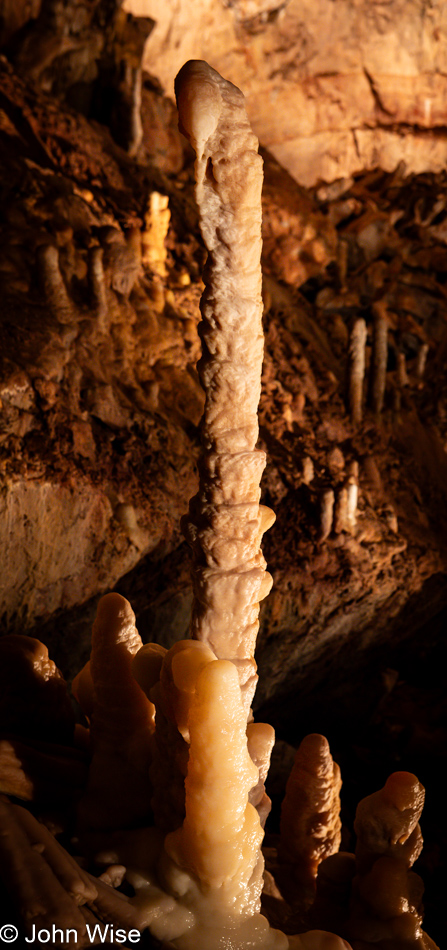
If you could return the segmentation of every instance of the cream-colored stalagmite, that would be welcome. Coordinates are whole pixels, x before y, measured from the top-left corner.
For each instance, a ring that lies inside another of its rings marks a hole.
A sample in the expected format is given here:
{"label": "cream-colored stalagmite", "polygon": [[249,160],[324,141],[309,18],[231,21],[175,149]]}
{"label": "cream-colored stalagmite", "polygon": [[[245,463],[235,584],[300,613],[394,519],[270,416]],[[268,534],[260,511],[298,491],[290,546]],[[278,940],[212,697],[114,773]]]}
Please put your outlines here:
{"label": "cream-colored stalagmite", "polygon": [[350,414],[353,425],[360,425],[363,415],[363,391],[365,371],[365,352],[367,336],[367,330],[365,321],[362,317],[355,320],[351,331],[349,349],[349,376],[348,381]]}
{"label": "cream-colored stalagmite", "polygon": [[[224,917],[228,914],[236,918],[251,916],[258,910],[262,881],[263,862],[260,849],[263,833],[256,810],[248,801],[248,794],[257,778],[257,770],[248,753],[246,735],[246,723],[236,668],[230,661],[205,658],[203,668],[191,667],[191,653],[188,649],[178,654],[173,676],[181,685],[195,674],[195,689],[188,709],[189,758],[186,782],[186,816],[182,827],[167,838],[166,849],[180,867],[191,871],[214,906],[214,912]],[[205,784],[208,794],[203,794]]]}
{"label": "cream-colored stalagmite", "polygon": [[335,497],[333,489],[328,489],[322,494],[320,505],[320,527],[319,540],[322,541],[327,539],[332,529]]}
{"label": "cream-colored stalagmite", "polygon": [[261,248],[261,215],[262,161],[257,151],[258,143],[249,126],[242,92],[202,61],[189,62],[182,68],[175,82],[181,128],[196,151],[196,195],[203,238],[209,253],[204,279],[206,287],[201,304],[202,359],[197,367],[206,396],[202,428],[203,455],[201,460],[199,491],[191,503],[189,517],[184,520],[184,531],[192,547],[194,599],[191,636],[208,643],[218,658],[232,660],[237,668],[247,715],[257,681],[254,654],[258,625],[259,602],[269,593],[271,582],[260,547],[262,534],[275,520],[271,511],[260,505],[260,479],[266,462],[265,453],[256,449],[263,346],[260,252]]}
{"label": "cream-colored stalagmite", "polygon": [[[154,936],[178,950],[252,950],[286,950],[288,943],[284,935],[270,928],[266,919],[259,913],[264,864],[261,848],[263,833],[258,812],[249,800],[249,793],[258,783],[260,770],[249,755],[246,716],[236,666],[229,660],[218,660],[208,644],[198,641],[179,641],[164,656],[155,654],[153,645],[144,647],[134,659],[134,670],[140,684],[155,702],[157,721],[161,710],[162,724],[158,742],[168,741],[167,758],[154,748],[158,761],[151,772],[154,783],[171,803],[157,823],[163,830],[175,815],[175,802],[169,786],[173,784],[174,796],[181,790],[177,779],[180,774],[184,788],[184,817],[165,838],[158,854],[133,860],[134,869],[126,875],[136,891],[134,906],[141,914],[141,926],[149,926]],[[181,739],[180,745],[175,738],[174,727]],[[160,811],[158,806],[154,809],[156,822]]]}
{"label": "cream-colored stalagmite", "polygon": [[[193,641],[178,643],[163,659],[156,686],[149,688],[157,709],[161,701],[189,748],[185,786],[185,817],[180,827],[167,835],[156,872],[164,890],[175,897],[178,911],[150,925],[154,934],[181,950],[226,948],[284,950],[289,944],[284,934],[271,929],[259,911],[263,883],[262,830],[259,813],[265,811],[264,782],[274,735],[269,726],[246,722],[257,678],[254,657],[260,600],[268,593],[271,583],[260,548],[262,533],[273,521],[272,512],[259,506],[259,484],[266,456],[255,448],[258,435],[257,413],[263,351],[260,256],[262,164],[246,116],[242,93],[203,62],[188,63],[175,80],[181,125],[196,151],[197,196],[203,236],[209,252],[201,327],[203,354],[199,370],[206,397],[203,419],[199,490],[183,527],[193,550],[194,604],[192,622]],[[330,947],[316,935],[317,944],[296,942],[296,946]],[[140,890],[143,905],[145,885]]]}

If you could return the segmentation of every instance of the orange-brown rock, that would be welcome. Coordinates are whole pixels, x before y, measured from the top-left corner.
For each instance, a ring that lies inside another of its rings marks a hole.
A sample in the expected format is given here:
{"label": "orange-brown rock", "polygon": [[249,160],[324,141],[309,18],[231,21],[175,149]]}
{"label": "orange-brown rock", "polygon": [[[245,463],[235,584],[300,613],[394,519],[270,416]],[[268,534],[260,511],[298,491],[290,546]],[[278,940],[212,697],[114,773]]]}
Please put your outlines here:
{"label": "orange-brown rock", "polygon": [[287,899],[293,903],[294,889],[296,893],[295,899],[300,899],[300,888],[314,890],[319,863],[339,849],[341,837],[340,802],[341,775],[338,765],[333,761],[327,740],[322,735],[310,734],[303,739],[297,751],[291,773],[286,786],[286,791],[281,812],[281,834],[278,855],[280,863],[280,874],[279,883]]}
{"label": "orange-brown rock", "polygon": [[215,66],[244,90],[254,131],[280,162],[300,182],[308,185],[323,177],[327,182],[361,168],[379,165],[391,170],[403,159],[410,171],[440,170],[445,166],[446,150],[441,130],[444,124],[445,76],[445,20],[441,6],[432,7],[428,16],[423,0],[395,0],[385,6],[365,0],[359,3],[303,0],[254,4],[230,3],[223,5],[215,0],[201,0],[194,8],[202,26],[199,32],[194,27],[188,0],[166,2],[161,11],[156,0],[127,0],[126,8],[138,15],[150,15],[157,22],[145,48],[149,70],[156,61],[158,74],[167,93],[172,95],[173,79],[184,60],[210,57]]}
{"label": "orange-brown rock", "polygon": [[154,708],[132,675],[132,662],[142,643],[135,625],[135,617],[129,603],[120,594],[110,593],[101,599],[93,629],[90,668],[93,687],[93,703],[91,713],[91,759],[85,792],[79,803],[78,814],[79,826],[82,832],[128,827],[147,818],[150,813],[151,786],[149,777],[151,736],[154,728]]}

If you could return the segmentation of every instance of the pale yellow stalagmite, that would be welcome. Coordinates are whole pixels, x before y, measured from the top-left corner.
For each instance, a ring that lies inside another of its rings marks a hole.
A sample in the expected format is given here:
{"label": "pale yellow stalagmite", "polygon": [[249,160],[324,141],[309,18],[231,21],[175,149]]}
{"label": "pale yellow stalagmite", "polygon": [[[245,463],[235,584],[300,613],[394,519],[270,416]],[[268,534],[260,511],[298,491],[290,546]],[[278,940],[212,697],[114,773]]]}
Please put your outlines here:
{"label": "pale yellow stalagmite", "polygon": [[[189,751],[188,773],[185,781],[186,801],[186,816],[182,828],[168,838],[166,848],[180,866],[191,870],[207,893],[214,891],[219,895],[219,907],[237,915],[257,910],[260,892],[259,879],[263,864],[260,849],[263,834],[256,811],[248,802],[248,792],[257,779],[257,770],[248,754],[245,730],[246,724],[236,670],[229,660],[211,660],[198,671],[195,690],[188,715]],[[187,653],[179,655],[176,673],[181,683],[184,678],[184,669],[189,657]],[[253,888],[248,887],[258,864],[261,870]]]}
{"label": "pale yellow stalagmite", "polygon": [[176,898],[178,910],[184,912],[177,929],[176,913],[151,929],[160,939],[166,939],[166,926],[172,944],[179,950],[218,950],[222,948],[276,950],[286,950],[288,943],[284,935],[270,928],[266,919],[259,913],[264,864],[261,848],[263,833],[257,810],[249,801],[249,793],[258,780],[258,769],[247,750],[246,717],[236,668],[231,661],[217,659],[206,644],[193,641],[180,641],[163,660],[172,673],[171,706],[179,731],[190,746],[185,783],[185,818],[181,826],[166,837],[158,869],[158,878],[164,890]]}
{"label": "pale yellow stalagmite", "polygon": [[184,66],[175,80],[180,126],[196,151],[196,195],[203,238],[209,254],[204,276],[206,288],[201,303],[203,321],[200,326],[203,353],[198,368],[206,399],[201,431],[203,447],[198,494],[191,500],[189,517],[184,520],[184,529],[193,551],[194,606],[192,620],[192,637],[207,642],[218,658],[230,659],[237,667],[247,716],[257,681],[254,652],[259,623],[259,603],[270,591],[271,581],[260,547],[262,534],[274,522],[273,512],[260,505],[260,479],[266,462],[265,453],[255,449],[258,436],[257,411],[260,393],[263,346],[261,282],[261,218],[262,160],[257,152],[258,144],[248,122],[242,93],[203,61],[192,61]]}
{"label": "pale yellow stalagmite", "polygon": [[[204,664],[216,659],[208,645],[197,641],[179,641],[168,652],[156,644],[146,644],[136,656],[133,665],[134,674],[144,691],[154,701],[156,708],[156,719],[150,772],[153,786],[152,806],[156,827],[167,833],[181,826],[185,813],[185,777],[188,769],[189,741],[188,714],[195,688],[195,679]],[[183,679],[177,673],[179,662],[183,672]]]}
{"label": "pale yellow stalagmite", "polygon": [[269,769],[271,753],[275,742],[275,731],[271,725],[260,722],[250,722],[247,726],[247,735],[248,751],[252,760],[258,769],[258,782],[250,791],[249,800],[257,809],[263,827],[271,808],[271,801],[265,790],[265,783]]}

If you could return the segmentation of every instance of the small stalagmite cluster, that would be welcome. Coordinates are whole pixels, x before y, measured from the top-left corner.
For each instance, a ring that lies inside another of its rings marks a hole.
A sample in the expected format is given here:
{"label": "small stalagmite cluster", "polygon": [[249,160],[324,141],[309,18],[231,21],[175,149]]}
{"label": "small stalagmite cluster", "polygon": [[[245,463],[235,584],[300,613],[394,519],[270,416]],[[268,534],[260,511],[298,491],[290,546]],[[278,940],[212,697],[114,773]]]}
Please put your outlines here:
{"label": "small stalagmite cluster", "polygon": [[[39,741],[27,734],[23,720],[8,746],[19,751],[12,771],[3,740],[0,755],[0,845],[2,877],[27,935],[40,928],[75,929],[78,938],[65,941],[67,946],[88,947],[95,926],[140,932],[147,928],[164,945],[180,950],[253,947],[298,950],[436,950],[436,944],[422,931],[422,884],[411,868],[423,847],[419,821],[425,793],[415,776],[404,772],[391,775],[384,788],[360,802],[355,823],[357,846],[355,855],[340,852],[340,773],[323,736],[308,735],[299,748],[286,790],[277,847],[268,849],[270,872],[263,874],[262,825],[249,797],[262,772],[248,752],[252,750],[236,667],[230,661],[218,659],[208,645],[196,640],[180,641],[168,652],[154,644],[141,645],[130,604],[114,592],[101,599],[92,639],[92,663],[79,674],[73,688],[87,718],[89,730],[69,722],[63,740],[51,741],[51,728],[58,728],[67,695],[60,673],[48,661],[42,667],[43,645],[25,638],[4,638],[1,645],[3,667],[9,668],[11,654],[26,658],[30,668],[27,682],[37,686],[27,708],[28,734],[34,725],[32,713],[40,714]],[[69,791],[56,784],[56,799],[40,781],[49,761],[64,776],[67,759],[77,757],[84,769],[83,782]],[[259,913],[263,883],[274,902]],[[57,840],[61,830],[72,837],[69,851]],[[21,758],[20,749],[26,745],[34,750],[33,758]],[[56,703],[52,682],[59,683]],[[163,796],[171,805],[160,808]],[[29,665],[30,645],[35,661]]]}
{"label": "small stalagmite cluster", "polygon": [[[15,717],[22,695],[6,693],[9,732],[0,744],[0,848],[3,879],[27,933],[56,924],[76,932],[70,945],[88,946],[91,928],[98,924],[150,932],[163,946],[185,950],[417,950],[437,950],[421,928],[421,886],[410,869],[421,848],[419,820],[425,793],[415,777],[404,772],[392,775],[382,790],[360,803],[356,819],[357,855],[340,854],[340,771],[323,736],[309,735],[300,746],[286,791],[275,863],[278,881],[270,883],[282,929],[273,928],[260,909],[264,878],[263,827],[270,807],[264,786],[274,737],[269,725],[254,722],[250,709],[257,678],[254,656],[260,602],[272,585],[260,547],[263,532],[273,523],[272,513],[258,504],[265,454],[256,449],[262,355],[260,249],[260,200],[262,165],[245,113],[243,94],[203,62],[187,63],[176,80],[180,122],[196,151],[197,197],[204,240],[209,253],[202,310],[200,376],[205,392],[199,489],[183,527],[192,548],[194,601],[190,639],[177,642],[169,651],[155,643],[142,644],[129,603],[117,593],[107,594],[100,602],[93,630],[91,658],[72,685],[88,726],[75,725],[63,681],[40,642],[8,636],[1,642],[6,680],[20,664],[35,687],[29,716]],[[69,763],[79,763],[78,784],[63,798],[65,814],[53,808],[41,779],[50,758],[61,790]],[[43,252],[43,272],[56,296],[60,297],[53,253]],[[338,502],[336,517],[348,518],[355,506],[349,500],[352,472],[344,503]],[[102,280],[98,257],[96,271],[99,299]],[[352,347],[357,379],[362,366]],[[55,837],[64,830],[67,849]],[[30,809],[15,803],[16,797],[32,804]],[[24,746],[31,751],[28,759],[20,757]],[[42,731],[32,730],[39,715]]]}

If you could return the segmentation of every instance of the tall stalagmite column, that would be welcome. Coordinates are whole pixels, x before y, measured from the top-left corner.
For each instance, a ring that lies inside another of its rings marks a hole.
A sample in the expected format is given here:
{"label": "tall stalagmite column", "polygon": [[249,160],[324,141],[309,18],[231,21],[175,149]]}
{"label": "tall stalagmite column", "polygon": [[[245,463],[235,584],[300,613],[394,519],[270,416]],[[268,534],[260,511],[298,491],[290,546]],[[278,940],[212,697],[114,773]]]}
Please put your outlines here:
{"label": "tall stalagmite column", "polygon": [[245,710],[248,714],[257,681],[254,651],[258,629],[259,602],[269,593],[272,581],[260,548],[262,534],[274,521],[274,513],[259,504],[261,476],[266,462],[265,453],[255,448],[258,436],[257,410],[260,394],[263,347],[261,282],[261,215],[262,161],[257,151],[258,143],[249,126],[242,92],[202,61],[191,61],[184,66],[175,81],[181,128],[196,151],[196,195],[203,238],[209,254],[204,277],[206,288],[200,305],[203,319],[199,329],[202,342],[202,358],[198,367],[206,398],[201,430],[203,448],[198,495],[193,498],[182,528],[192,547],[194,600],[192,620],[192,637],[207,642],[219,659],[229,659],[237,666]]}

